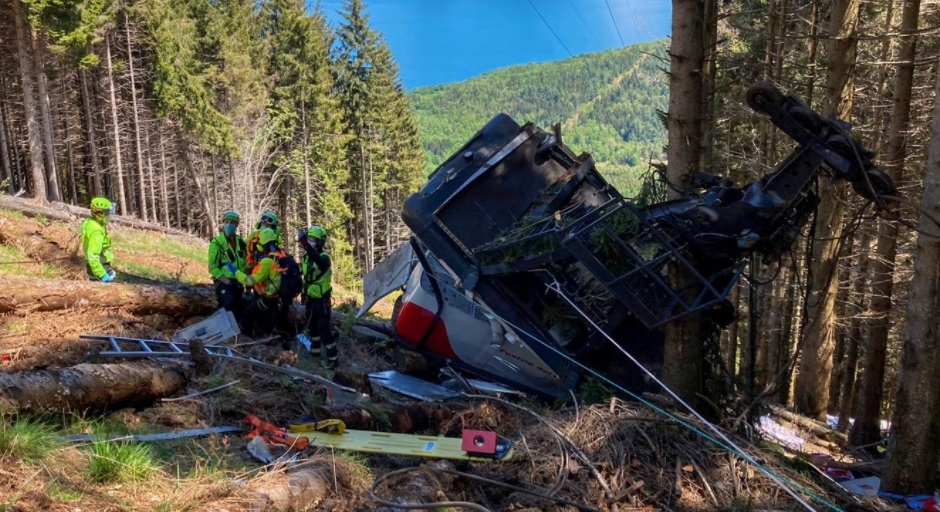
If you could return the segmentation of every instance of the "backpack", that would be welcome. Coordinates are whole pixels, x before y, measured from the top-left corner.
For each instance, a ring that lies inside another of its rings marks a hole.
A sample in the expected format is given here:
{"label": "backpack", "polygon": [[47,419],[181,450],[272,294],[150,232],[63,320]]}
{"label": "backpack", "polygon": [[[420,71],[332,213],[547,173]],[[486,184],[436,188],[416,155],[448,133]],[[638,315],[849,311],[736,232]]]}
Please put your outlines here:
{"label": "backpack", "polygon": [[303,288],[303,280],[301,270],[295,259],[289,254],[281,250],[276,258],[281,276],[281,282],[278,294],[281,298],[292,302],[301,292]]}

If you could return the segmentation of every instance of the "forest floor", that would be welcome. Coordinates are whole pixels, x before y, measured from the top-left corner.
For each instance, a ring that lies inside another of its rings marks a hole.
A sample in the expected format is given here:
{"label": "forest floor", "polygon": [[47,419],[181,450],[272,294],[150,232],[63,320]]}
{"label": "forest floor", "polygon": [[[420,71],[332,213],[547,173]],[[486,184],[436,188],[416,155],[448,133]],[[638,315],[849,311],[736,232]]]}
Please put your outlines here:
{"label": "forest floor", "polygon": [[[424,368],[422,378],[433,378],[434,364],[389,342],[379,343],[352,330],[357,292],[340,290],[335,300],[341,367],[334,373],[322,369],[305,353],[238,337],[233,341],[252,357],[277,365],[289,365],[354,387],[371,397],[364,407],[374,430],[458,437],[463,429],[492,430],[514,442],[514,457],[503,462],[473,462],[362,453],[313,447],[296,451],[292,462],[261,463],[248,452],[246,413],[283,426],[291,419],[329,414],[322,388],[317,383],[227,361],[216,361],[208,375],[192,376],[181,396],[239,381],[225,389],[183,400],[161,401],[102,411],[62,411],[51,415],[10,414],[0,417],[0,511],[76,511],[399,510],[425,502],[430,510],[457,510],[461,501],[477,504],[475,510],[803,510],[807,509],[761,471],[766,468],[816,510],[889,510],[901,508],[877,498],[862,498],[845,493],[811,464],[815,452],[845,460],[832,443],[807,444],[795,452],[756,437],[727,434],[761,466],[748,463],[711,440],[700,425],[691,429],[642,404],[617,399],[599,388],[584,389],[567,402],[550,404],[534,399],[463,398],[442,404],[424,404],[370,385],[366,373],[390,369]],[[89,306],[67,310],[0,314],[0,373],[12,374],[104,362],[96,356],[105,343],[78,338],[80,334],[102,334],[166,340],[177,330],[202,319],[132,314],[122,308]],[[204,259],[207,241],[111,225],[117,272],[125,282],[209,285]],[[74,260],[38,262],[11,244],[0,246],[0,283],[10,276],[84,281],[84,268]],[[242,426],[241,432],[155,442],[66,442],[64,436],[72,434],[150,434],[216,426]],[[74,254],[81,220],[67,223],[28,218],[16,212],[0,211],[0,217],[26,227]],[[423,410],[428,417],[403,422],[382,411]],[[373,309],[373,322],[388,319],[392,306],[386,302]],[[698,425],[685,414],[673,412],[684,423]]]}

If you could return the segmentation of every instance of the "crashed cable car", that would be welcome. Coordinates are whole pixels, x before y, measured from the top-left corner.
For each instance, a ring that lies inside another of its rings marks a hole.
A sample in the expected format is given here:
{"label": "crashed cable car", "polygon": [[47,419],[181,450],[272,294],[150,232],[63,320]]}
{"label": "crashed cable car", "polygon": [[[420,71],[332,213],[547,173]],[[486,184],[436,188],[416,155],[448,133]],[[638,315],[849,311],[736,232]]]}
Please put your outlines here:
{"label": "crashed cable car", "polygon": [[[822,173],[850,182],[856,193],[881,205],[896,192],[891,180],[871,162],[874,155],[849,137],[849,124],[822,116],[791,95],[785,95],[770,83],[757,83],[748,90],[746,101],[798,144],[787,157],[762,179],[737,187],[728,179],[704,174],[697,176],[698,189],[686,197],[647,205],[633,204],[603,179],[589,154],[576,155],[553,135],[529,123],[521,126],[504,113],[496,116],[430,175],[426,185],[406,201],[401,217],[413,233],[412,241],[374,268],[365,279],[366,294],[361,314],[389,292],[402,289],[391,321],[398,340],[410,348],[445,360],[449,366],[528,392],[550,397],[563,396],[577,384],[582,366],[597,370],[627,389],[643,389],[644,374],[612,344],[630,352],[644,367],[656,369],[663,363],[663,325],[694,313],[710,314],[725,324],[734,316],[727,298],[752,253],[773,257],[789,250],[818,203],[815,182]],[[667,270],[670,266],[689,276],[689,284],[679,290],[670,283]]]}

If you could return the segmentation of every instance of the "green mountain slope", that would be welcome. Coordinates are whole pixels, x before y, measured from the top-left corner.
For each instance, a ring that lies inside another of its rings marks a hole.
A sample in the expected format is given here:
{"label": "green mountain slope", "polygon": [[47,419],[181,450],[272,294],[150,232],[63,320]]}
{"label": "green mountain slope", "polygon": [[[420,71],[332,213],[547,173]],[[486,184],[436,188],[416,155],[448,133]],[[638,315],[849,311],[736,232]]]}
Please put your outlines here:
{"label": "green mountain slope", "polygon": [[665,41],[656,41],[550,63],[520,65],[491,72],[463,82],[416,89],[409,94],[417,116],[422,141],[428,156],[429,173],[455,151],[495,114],[505,112],[521,124],[531,121],[546,130],[555,122],[561,122],[564,142],[576,152],[586,151],[593,155],[601,172],[626,195],[632,195],[636,189],[638,175],[647,170],[649,158],[661,158],[666,141],[666,129],[657,116],[657,110],[666,111],[668,101],[668,86],[663,69],[666,62]]}

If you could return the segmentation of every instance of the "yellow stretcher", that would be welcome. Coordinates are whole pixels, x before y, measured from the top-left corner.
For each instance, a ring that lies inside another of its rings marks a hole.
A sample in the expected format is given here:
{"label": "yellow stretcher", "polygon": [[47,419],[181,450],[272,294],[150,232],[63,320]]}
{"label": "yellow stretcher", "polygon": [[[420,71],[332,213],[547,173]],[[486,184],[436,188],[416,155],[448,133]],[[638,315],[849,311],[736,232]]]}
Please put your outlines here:
{"label": "yellow stretcher", "polygon": [[306,437],[311,445],[347,450],[392,455],[404,455],[484,462],[503,461],[510,460],[514,452],[511,442],[503,440],[497,447],[494,456],[485,456],[470,454],[463,449],[461,438],[415,435],[344,429],[340,432],[330,433],[313,430],[299,430],[287,429],[289,436]]}

